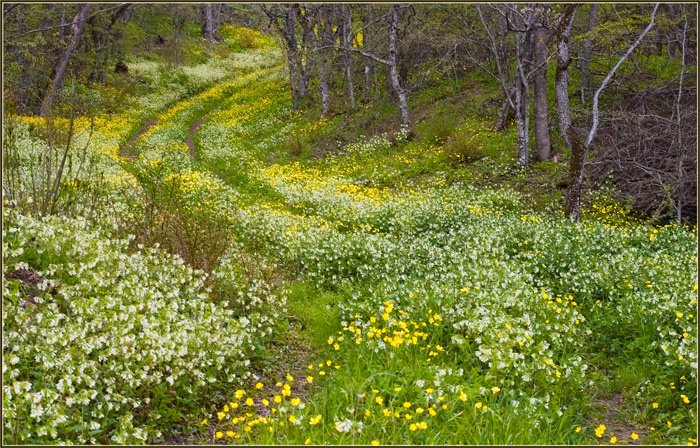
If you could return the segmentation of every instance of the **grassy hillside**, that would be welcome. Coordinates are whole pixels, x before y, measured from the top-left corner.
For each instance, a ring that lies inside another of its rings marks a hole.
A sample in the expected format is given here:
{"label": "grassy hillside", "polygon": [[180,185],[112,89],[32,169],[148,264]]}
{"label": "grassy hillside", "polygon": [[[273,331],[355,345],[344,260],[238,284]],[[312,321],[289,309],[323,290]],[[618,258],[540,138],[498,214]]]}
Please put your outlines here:
{"label": "grassy hillside", "polygon": [[[583,444],[602,443],[695,444],[697,436],[697,228],[650,224],[632,215],[604,189],[591,193],[582,223],[566,221],[560,211],[563,164],[543,163],[517,171],[515,131],[492,132],[499,87],[475,76],[433,81],[411,98],[417,124],[410,138],[399,128],[394,107],[383,100],[364,102],[357,111],[320,118],[315,109],[293,112],[282,60],[270,40],[249,30],[230,29],[224,35],[230,53],[196,66],[170,70],[159,61],[130,61],[131,73],[145,80],[146,94],[130,96],[122,112],[78,122],[73,153],[76,165],[84,153],[90,169],[70,171],[61,199],[93,198],[69,217],[32,218],[28,201],[5,197],[3,216],[3,443],[42,443],[415,444]],[[3,122],[16,161],[20,188],[30,192],[42,152],[51,151],[42,135],[42,121],[33,117],[8,117]]]}

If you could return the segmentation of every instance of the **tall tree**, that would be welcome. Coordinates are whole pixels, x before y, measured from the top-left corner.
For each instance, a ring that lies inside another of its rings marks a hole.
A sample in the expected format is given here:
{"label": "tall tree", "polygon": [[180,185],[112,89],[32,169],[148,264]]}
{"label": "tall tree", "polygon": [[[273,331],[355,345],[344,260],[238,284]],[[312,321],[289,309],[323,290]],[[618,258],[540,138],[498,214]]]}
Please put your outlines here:
{"label": "tall tree", "polygon": [[200,4],[201,14],[201,24],[202,38],[211,42],[220,42],[224,39],[218,34],[219,19],[221,12],[221,4],[202,3]]}
{"label": "tall tree", "polygon": [[551,148],[548,123],[547,78],[547,52],[548,30],[548,19],[549,5],[543,4],[533,4],[534,15],[533,16],[534,22],[532,26],[533,30],[534,44],[534,75],[533,79],[534,89],[534,98],[533,102],[534,112],[534,126],[538,161],[548,161],[550,158]]}
{"label": "tall tree", "polygon": [[69,39],[66,48],[62,54],[55,68],[55,73],[51,80],[50,86],[46,96],[43,100],[40,113],[42,117],[46,117],[53,103],[54,97],[56,93],[62,86],[64,77],[72,55],[76,47],[82,31],[83,27],[91,6],[88,2],[83,4],[79,4],[78,9],[71,25]]}
{"label": "tall tree", "polygon": [[[505,129],[509,112],[515,109],[515,98],[514,81],[509,78],[511,77],[509,48],[504,42],[509,30],[508,29],[507,22],[501,14],[497,14],[497,23],[494,25],[488,25],[484,12],[479,4],[474,4],[483,27],[486,32],[488,40],[488,47],[496,66],[496,73],[492,75],[500,82],[503,98],[499,108],[497,120],[494,127],[499,132]],[[475,59],[475,62],[483,68],[484,64]],[[469,26],[468,22],[463,25]],[[490,69],[488,73],[492,73]]]}
{"label": "tall tree", "polygon": [[516,68],[515,77],[515,110],[517,133],[519,166],[523,167],[529,165],[529,122],[530,110],[529,91],[532,63],[532,19],[533,13],[530,7],[526,6],[521,13],[515,5],[510,5],[507,14],[510,23],[514,25],[515,37]]}
{"label": "tall tree", "polygon": [[341,33],[342,46],[346,48],[344,56],[345,70],[348,88],[348,96],[350,103],[350,108],[354,110],[355,106],[354,86],[353,77],[353,58],[351,50],[346,49],[351,47],[353,31],[352,24],[352,10],[349,4],[340,5],[339,12],[341,21],[339,29]]}
{"label": "tall tree", "polygon": [[591,34],[596,25],[598,9],[598,3],[592,3],[590,7],[587,32],[589,33],[583,42],[581,59],[579,65],[581,74],[580,75],[580,88],[581,102],[585,104],[586,98],[586,93],[590,88],[590,66],[593,49],[592,41],[593,42]]}
{"label": "tall tree", "polygon": [[316,27],[318,35],[317,44],[317,52],[319,55],[319,70],[320,88],[322,103],[322,115],[324,116],[330,111],[330,88],[331,66],[333,46],[332,14],[330,5],[322,5]]}
{"label": "tall tree", "polygon": [[308,94],[311,78],[315,69],[316,61],[316,37],[314,31],[314,18],[316,14],[317,5],[309,4],[301,4],[299,11],[299,15],[298,19],[302,29],[302,40],[300,56],[298,63],[300,68],[299,93],[300,98],[306,98]]}
{"label": "tall tree", "polygon": [[293,107],[296,112],[300,109],[300,94],[301,64],[300,55],[296,33],[296,19],[299,8],[299,4],[287,4],[281,5],[275,4],[268,6],[263,4],[261,7],[277,30],[282,37],[290,76],[290,87],[292,95]]}
{"label": "tall tree", "polygon": [[398,72],[397,53],[399,22],[401,10],[409,6],[398,4],[392,4],[389,12],[386,16],[389,22],[389,38],[388,46],[389,54],[388,58],[382,58],[361,48],[354,48],[348,45],[342,49],[357,52],[387,67],[392,88],[398,97],[402,126],[410,131],[411,127],[410,114],[407,101],[407,95],[406,90],[400,81]]}
{"label": "tall tree", "polygon": [[559,126],[563,140],[568,149],[572,149],[572,141],[575,137],[570,134],[574,132],[571,119],[571,113],[568,94],[569,76],[568,67],[572,61],[570,57],[570,36],[576,14],[581,6],[580,4],[568,4],[559,20],[556,30],[557,50],[557,63],[555,77],[555,87],[557,103]]}
{"label": "tall tree", "polygon": [[[615,73],[621,65],[631,54],[654,25],[654,21],[659,5],[657,2],[652,12],[649,24],[610,71],[594,94],[592,104],[592,126],[585,141],[583,141],[573,128],[570,118],[567,123],[559,122],[565,126],[560,132],[568,137],[571,148],[571,153],[569,169],[569,181],[566,198],[565,216],[576,222],[580,221],[581,213],[580,204],[586,156],[596,135],[599,122],[599,97],[602,91],[607,87]],[[580,5],[568,5],[560,21],[558,36],[558,45],[562,47],[558,50],[557,73],[558,80],[556,92],[559,106],[565,104],[568,109],[568,66],[571,61],[566,58],[568,54],[569,36],[573,16]]]}

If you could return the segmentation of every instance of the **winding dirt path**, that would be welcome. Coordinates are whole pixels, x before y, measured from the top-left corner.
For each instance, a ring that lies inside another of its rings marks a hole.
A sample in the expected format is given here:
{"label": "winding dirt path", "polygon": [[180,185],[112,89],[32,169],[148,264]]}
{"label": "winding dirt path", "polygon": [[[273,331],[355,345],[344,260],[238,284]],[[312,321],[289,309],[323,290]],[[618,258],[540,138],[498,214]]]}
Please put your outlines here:
{"label": "winding dirt path", "polygon": [[137,156],[131,150],[140,138],[144,134],[153,126],[158,122],[158,118],[153,118],[147,122],[142,125],[138,132],[129,139],[125,144],[120,147],[120,157],[126,157],[132,159]]}
{"label": "winding dirt path", "polygon": [[196,154],[194,141],[194,137],[199,129],[202,125],[204,121],[206,116],[204,116],[197,119],[192,125],[189,130],[189,134],[185,141],[189,149],[190,156],[194,159],[196,159]]}

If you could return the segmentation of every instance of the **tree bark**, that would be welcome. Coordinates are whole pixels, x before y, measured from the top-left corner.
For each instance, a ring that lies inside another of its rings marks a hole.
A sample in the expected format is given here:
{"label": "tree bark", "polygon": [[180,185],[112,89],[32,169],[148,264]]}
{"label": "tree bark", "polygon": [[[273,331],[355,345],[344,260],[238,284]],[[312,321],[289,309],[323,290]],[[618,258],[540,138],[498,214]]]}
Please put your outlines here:
{"label": "tree bark", "polygon": [[[516,77],[513,87],[509,85],[508,77],[508,59],[503,50],[503,46],[498,44],[494,33],[487,24],[479,4],[475,6],[482,24],[486,32],[489,39],[489,48],[496,64],[497,74],[496,74],[501,86],[503,97],[500,109],[499,107],[497,120],[495,124],[495,131],[500,132],[506,128],[509,117],[515,109],[515,89],[518,88],[519,82]],[[507,26],[505,31],[507,34]]]}
{"label": "tree bark", "polygon": [[560,133],[568,149],[572,150],[572,141],[570,135],[572,129],[571,114],[568,93],[569,78],[568,67],[571,62],[569,54],[569,43],[571,31],[576,14],[581,5],[575,4],[569,4],[565,9],[563,15],[560,20],[556,31],[557,35],[557,64],[555,78],[555,86]]}
{"label": "tree bark", "polygon": [[[571,152],[569,172],[569,185],[566,196],[565,216],[576,222],[580,221],[581,215],[580,203],[586,156],[596,135],[599,122],[599,114],[598,105],[600,93],[606,88],[615,73],[620,66],[630,55],[654,25],[654,19],[659,6],[658,2],[652,11],[650,23],[606,76],[593,96],[592,113],[592,125],[585,142],[581,142],[580,138],[573,129],[572,124],[568,123],[566,131],[571,143]],[[559,32],[559,42],[568,51],[568,42],[571,26],[566,26],[566,20],[573,22],[573,14],[578,7],[574,5],[568,5],[560,23],[560,30],[568,30],[568,32]],[[558,104],[563,102],[562,96],[566,96],[566,101],[568,106],[568,81],[567,85],[557,86]],[[568,71],[568,60],[558,61],[558,72],[560,64],[563,71]],[[568,80],[568,74],[560,77]]]}
{"label": "tree bark", "polygon": [[369,101],[370,100],[371,92],[371,80],[370,76],[371,70],[369,65],[365,65],[364,70],[365,77],[364,82],[364,97],[365,101]]}
{"label": "tree bark", "polygon": [[566,145],[570,150],[569,177],[569,186],[566,193],[566,202],[565,215],[578,223],[581,214],[580,207],[581,191],[583,176],[583,168],[585,157],[583,143],[572,127],[568,90],[569,79],[568,68],[571,62],[569,54],[569,45],[570,35],[576,13],[581,5],[569,4],[564,11],[557,28],[557,68],[555,78],[556,96],[557,100],[560,131]]}
{"label": "tree bark", "polygon": [[397,41],[399,14],[399,4],[393,4],[391,11],[391,23],[389,39],[389,62],[390,74],[393,88],[398,97],[402,123],[403,128],[410,129],[410,118],[405,89],[401,86],[398,75],[397,66]]}
{"label": "tree bark", "polygon": [[304,61],[299,61],[301,71],[300,84],[300,96],[302,99],[306,97],[309,90],[309,87],[315,64],[315,58],[316,38],[313,29],[314,21],[313,17],[315,12],[309,4],[305,4],[303,17],[299,20],[303,30],[302,41],[302,45]]}
{"label": "tree bark", "polygon": [[92,4],[80,4],[77,11],[70,28],[70,36],[67,47],[61,56],[55,68],[55,74],[51,80],[49,90],[42,104],[40,113],[42,117],[46,117],[53,102],[55,94],[62,84],[67,69],[73,52],[78,42],[86,19]]}
{"label": "tree bark", "polygon": [[549,6],[542,4],[535,5],[534,24],[534,54],[535,72],[533,81],[534,87],[534,124],[538,161],[549,161],[551,152],[551,147],[548,124],[547,81],[547,40],[548,36],[547,27],[547,17]]}
{"label": "tree bark", "polygon": [[341,38],[343,47],[346,48],[345,53],[345,71],[348,88],[348,95],[351,109],[355,109],[354,83],[353,78],[353,59],[351,51],[348,49],[351,45],[350,39],[352,35],[352,11],[349,5],[343,5],[340,7],[341,15]]}
{"label": "tree bark", "polygon": [[515,107],[516,123],[518,134],[518,154],[519,166],[524,167],[529,164],[529,113],[530,109],[529,94],[529,81],[528,76],[530,69],[531,44],[532,44],[530,28],[531,20],[531,13],[526,10],[523,15],[523,26],[526,30],[516,33],[515,37],[516,45],[516,62],[515,85],[516,102]]}
{"label": "tree bark", "polygon": [[682,212],[685,196],[685,187],[683,167],[683,158],[684,153],[683,138],[681,103],[683,87],[683,83],[685,72],[685,55],[686,45],[685,45],[688,23],[687,15],[684,21],[684,27],[680,39],[679,45],[681,52],[681,67],[679,79],[679,88],[675,103],[675,108],[677,132],[676,135],[677,139],[676,143],[679,153],[677,165],[677,185],[675,186],[676,194],[676,201],[675,205],[676,211],[676,217],[678,225],[682,225]]}
{"label": "tree bark", "polygon": [[390,20],[389,41],[389,56],[387,60],[379,57],[375,54],[365,51],[360,48],[345,47],[342,49],[353,51],[382,64],[388,69],[387,78],[398,97],[399,101],[399,107],[401,116],[402,126],[410,132],[411,124],[406,92],[405,88],[401,84],[398,73],[397,56],[397,48],[399,12],[402,7],[406,7],[399,4],[393,4],[388,15]]}
{"label": "tree bark", "polygon": [[293,101],[293,106],[295,111],[299,111],[299,81],[300,76],[299,63],[299,53],[295,30],[296,10],[295,5],[288,5],[287,12],[284,22],[284,35],[287,46],[287,60],[290,73],[290,78],[291,90]]}
{"label": "tree bark", "polygon": [[501,104],[498,111],[497,120],[494,126],[495,132],[502,132],[507,126],[509,120],[512,115],[513,108],[511,107],[509,98],[513,93],[506,93],[503,98]]}
{"label": "tree bark", "polygon": [[[373,85],[375,94],[374,95],[375,99],[379,101],[379,88],[378,75],[376,66],[376,62],[374,60],[370,60],[369,65],[372,78],[371,82]],[[374,36],[369,28],[363,31],[363,47],[369,47],[374,41]],[[372,4],[366,5],[367,19],[367,23],[372,23],[375,19],[374,9]],[[370,92],[372,88],[370,85]]]}
{"label": "tree bark", "polygon": [[330,85],[330,66],[332,57],[333,35],[331,22],[332,20],[330,6],[324,5],[321,6],[320,15],[321,20],[318,20],[318,39],[321,43],[321,47],[326,47],[320,53],[320,65],[319,70],[320,86],[322,102],[322,115],[324,116],[330,111],[330,101],[329,97]]}
{"label": "tree bark", "polygon": [[202,36],[204,40],[210,41],[214,41],[214,26],[213,9],[211,3],[204,3],[200,5],[202,9],[201,18],[201,26]]}
{"label": "tree bark", "polygon": [[529,164],[528,156],[529,154],[529,90],[527,86],[520,77],[522,73],[521,67],[518,67],[516,76],[520,76],[516,79],[515,98],[515,108],[517,135],[518,153],[518,160],[519,166],[524,167]]}
{"label": "tree bark", "polygon": [[[592,37],[589,35],[583,42],[582,56],[580,64],[580,92],[582,105],[586,100],[586,93],[590,88],[590,66],[592,54]],[[588,32],[590,33],[595,27],[597,19],[598,3],[593,3],[590,7],[588,26]]]}

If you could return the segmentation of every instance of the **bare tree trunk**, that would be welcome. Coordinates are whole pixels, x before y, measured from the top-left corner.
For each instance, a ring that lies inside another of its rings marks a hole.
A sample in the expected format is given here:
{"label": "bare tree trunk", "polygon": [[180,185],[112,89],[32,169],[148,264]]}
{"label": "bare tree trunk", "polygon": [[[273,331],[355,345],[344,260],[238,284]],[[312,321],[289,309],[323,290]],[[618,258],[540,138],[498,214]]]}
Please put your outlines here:
{"label": "bare tree trunk", "polygon": [[202,3],[201,6],[201,26],[202,36],[204,40],[210,41],[214,41],[214,26],[213,9],[211,3]]}
{"label": "bare tree trunk", "polygon": [[109,57],[109,47],[106,47],[104,53],[103,61],[99,75],[99,80],[102,85],[106,85],[106,73]]}
{"label": "bare tree trunk", "polygon": [[316,39],[313,28],[314,24],[314,18],[315,12],[309,4],[304,4],[304,13],[300,21],[303,30],[302,45],[304,60],[299,62],[301,66],[300,91],[300,96],[302,99],[306,97],[309,90],[309,87],[315,64],[316,44]]}
{"label": "bare tree trunk", "polygon": [[322,47],[329,47],[320,51],[320,64],[319,71],[321,96],[322,98],[322,115],[324,116],[329,112],[330,108],[329,89],[330,91],[330,68],[332,51],[330,48],[333,44],[333,39],[330,7],[326,5],[322,5],[320,12],[320,16],[322,20],[318,20],[318,28],[319,38]]}
{"label": "bare tree trunk", "polygon": [[527,75],[530,64],[528,62],[530,50],[530,31],[516,33],[516,63],[515,84],[516,102],[515,106],[516,124],[518,132],[518,152],[519,166],[523,167],[529,165],[529,113],[530,109],[529,94],[529,84]]}
{"label": "bare tree trunk", "polygon": [[[344,48],[349,48],[351,44],[350,39],[352,32],[352,11],[349,5],[342,5],[340,10],[341,14],[341,34],[342,44]],[[345,49],[345,71],[348,87],[348,95],[351,109],[355,109],[354,85],[353,76],[353,58],[350,50]]]}
{"label": "bare tree trunk", "polygon": [[515,81],[514,86],[508,86],[508,59],[502,51],[503,47],[498,45],[494,33],[487,24],[481,9],[480,5],[476,4],[475,6],[480,18],[482,24],[489,38],[489,48],[496,64],[497,72],[497,77],[501,85],[503,99],[498,112],[497,120],[494,127],[497,132],[503,131],[507,124],[511,112],[515,110],[515,103],[513,98],[515,97],[515,90],[518,85],[518,77]]}
{"label": "bare tree trunk", "polygon": [[[376,62],[374,60],[370,60],[369,65],[370,68],[375,95],[375,99],[378,100],[380,95],[379,94],[379,88],[378,75],[376,66]],[[367,47],[371,43],[373,42],[374,36],[368,28],[363,34],[363,46]],[[375,19],[374,9],[372,4],[368,4],[366,7],[367,15],[367,23],[372,23]],[[371,91],[372,86],[370,86]]]}
{"label": "bare tree trunk", "polygon": [[682,122],[681,105],[684,75],[685,75],[685,59],[686,43],[685,45],[688,22],[686,15],[684,22],[684,27],[679,44],[681,52],[681,69],[679,79],[679,88],[675,103],[675,108],[677,131],[676,137],[677,137],[676,147],[678,148],[679,154],[677,165],[677,174],[678,178],[676,188],[676,217],[678,225],[682,225],[682,211],[685,197],[685,176],[683,170],[683,163],[684,155]]}
{"label": "bare tree trunk", "polygon": [[360,54],[384,65],[387,69],[387,79],[390,83],[393,90],[398,95],[402,126],[410,132],[410,117],[405,87],[401,85],[398,73],[397,56],[397,46],[399,15],[399,9],[406,7],[399,4],[393,4],[388,15],[390,20],[389,41],[389,55],[388,59],[381,58],[360,48],[353,48],[349,46],[344,46],[344,50],[354,51]]}
{"label": "bare tree trunk", "polygon": [[[585,104],[585,97],[586,93],[590,88],[590,66],[592,54],[592,38],[589,36],[584,40],[583,45],[582,56],[580,64],[580,69],[581,73],[580,78],[580,88],[581,102]],[[590,7],[588,26],[588,30],[589,34],[595,27],[597,18],[598,7],[598,3],[593,3]]]}
{"label": "bare tree trunk", "polygon": [[371,70],[369,65],[365,65],[364,70],[365,77],[364,88],[364,95],[365,101],[369,101],[369,100],[371,96],[371,83],[370,76]]}
{"label": "bare tree trunk", "polygon": [[534,17],[535,21],[533,33],[534,33],[534,54],[535,72],[533,81],[534,87],[534,124],[538,161],[549,161],[551,152],[551,145],[549,136],[548,121],[547,84],[547,17],[549,6],[542,4],[536,4]]}
{"label": "bare tree trunk", "polygon": [[372,64],[371,68],[373,73],[373,80],[375,92],[375,100],[379,100],[380,98],[379,82],[378,77],[378,73],[377,69],[376,64]]}
{"label": "bare tree trunk", "polygon": [[54,76],[51,80],[49,91],[42,104],[40,113],[42,117],[46,117],[51,106],[52,106],[54,98],[56,92],[62,84],[72,54],[77,44],[90,8],[91,4],[87,3],[78,5],[78,10],[71,24],[69,41],[66,49],[63,53],[56,67]]}
{"label": "bare tree trunk", "polygon": [[296,10],[294,5],[289,5],[284,25],[284,33],[287,44],[287,56],[290,73],[290,81],[293,100],[293,106],[295,111],[299,111],[299,78],[300,76],[298,64],[299,54],[295,30]]}
{"label": "bare tree trunk", "polygon": [[[593,97],[592,112],[592,126],[584,143],[582,143],[570,123],[567,132],[572,142],[569,175],[569,184],[566,196],[565,216],[576,222],[580,221],[581,213],[580,205],[583,177],[587,153],[597,132],[599,121],[599,113],[598,106],[600,93],[606,88],[615,73],[620,66],[630,55],[654,25],[654,19],[659,6],[658,2],[652,11],[650,23],[606,76],[600,86],[596,91]],[[566,94],[568,102],[568,89],[561,89],[557,88],[557,95]],[[568,45],[568,34],[565,39]],[[568,9],[575,5],[568,5]],[[563,64],[566,68],[569,64]],[[565,13],[563,18],[567,18]]]}
{"label": "bare tree trunk", "polygon": [[66,11],[67,4],[65,2],[62,6],[61,18],[60,22],[61,26],[59,30],[59,39],[62,40],[65,38],[66,27],[62,25],[64,25],[65,23]]}
{"label": "bare tree trunk", "polygon": [[399,15],[399,5],[393,4],[391,11],[391,23],[389,39],[389,65],[391,78],[393,87],[399,99],[399,104],[402,122],[402,126],[410,130],[410,118],[405,89],[400,85],[397,69],[397,39]]}
{"label": "bare tree trunk", "polygon": [[496,132],[501,132],[505,129],[510,117],[512,116],[512,112],[513,108],[511,107],[509,97],[513,93],[508,93],[502,100],[501,105],[499,108],[497,116],[497,120],[494,126]]}
{"label": "bare tree trunk", "polygon": [[569,54],[569,39],[575,16],[581,5],[569,4],[564,11],[557,28],[557,65],[555,77],[555,89],[556,93],[559,125],[561,135],[568,149],[572,150],[572,140],[569,134],[573,132],[568,92],[569,78],[568,67],[571,62]]}
{"label": "bare tree trunk", "polygon": [[222,42],[223,38],[219,34],[219,28],[221,24],[223,7],[223,3],[215,3],[212,9],[212,27],[214,36],[217,41]]}
{"label": "bare tree trunk", "polygon": [[[527,85],[523,83],[519,77],[516,81],[515,95],[516,99],[515,104],[516,126],[517,130],[518,158],[519,166],[523,167],[527,166],[529,162],[528,158],[529,148],[529,97]],[[516,70],[520,73],[520,67]]]}

